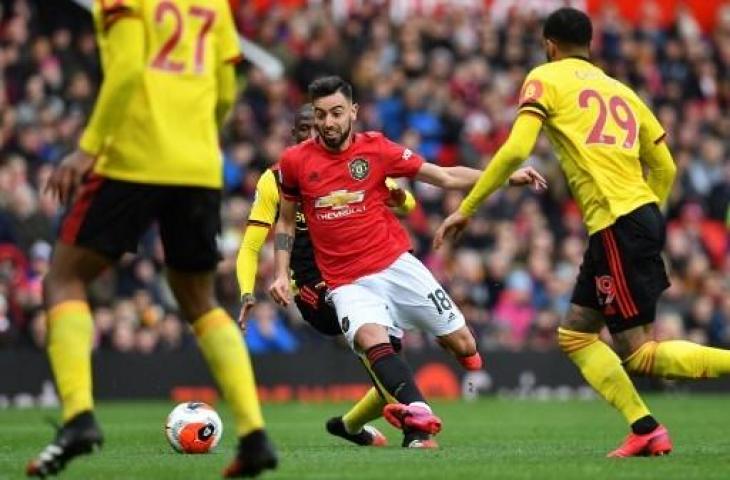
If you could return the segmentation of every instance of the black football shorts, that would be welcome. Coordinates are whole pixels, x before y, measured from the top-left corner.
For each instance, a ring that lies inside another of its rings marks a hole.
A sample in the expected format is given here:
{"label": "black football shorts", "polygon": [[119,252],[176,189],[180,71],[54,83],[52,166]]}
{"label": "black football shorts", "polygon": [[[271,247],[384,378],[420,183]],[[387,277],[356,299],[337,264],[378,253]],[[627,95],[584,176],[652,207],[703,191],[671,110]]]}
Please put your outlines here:
{"label": "black football shorts", "polygon": [[63,218],[60,230],[59,240],[64,243],[88,248],[113,260],[118,259],[124,252],[135,252],[140,238],[153,224],[157,223],[164,250],[166,265],[182,272],[203,272],[213,270],[220,258],[216,238],[221,228],[220,212],[221,200],[221,190],[198,187],[157,185],[116,180],[93,174],[85,179],[75,200]]}
{"label": "black football shorts", "polygon": [[604,315],[610,333],[617,333],[641,325],[652,323],[655,317],[657,299],[669,285],[665,264],[661,256],[666,237],[666,228],[664,219],[656,204],[652,203],[642,206],[624,216],[618,218],[614,224],[590,236],[588,246],[580,269],[572,299],[572,303],[599,311]]}
{"label": "black football shorts", "polygon": [[319,282],[315,285],[302,285],[295,297],[295,302],[304,320],[320,333],[327,336],[334,336],[341,335],[342,331],[340,325],[335,309],[326,299],[327,289],[323,282]]}

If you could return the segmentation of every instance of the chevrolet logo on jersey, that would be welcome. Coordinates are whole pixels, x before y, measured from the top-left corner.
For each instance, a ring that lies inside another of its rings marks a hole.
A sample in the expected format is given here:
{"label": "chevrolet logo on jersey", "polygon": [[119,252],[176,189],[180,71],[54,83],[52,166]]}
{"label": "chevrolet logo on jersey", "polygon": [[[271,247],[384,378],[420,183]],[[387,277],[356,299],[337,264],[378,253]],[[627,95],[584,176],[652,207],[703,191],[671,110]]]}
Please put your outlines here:
{"label": "chevrolet logo on jersey", "polygon": [[318,197],[315,203],[315,208],[330,208],[334,210],[342,209],[348,207],[348,205],[363,202],[364,198],[364,190],[351,192],[347,190],[336,190],[323,197]]}

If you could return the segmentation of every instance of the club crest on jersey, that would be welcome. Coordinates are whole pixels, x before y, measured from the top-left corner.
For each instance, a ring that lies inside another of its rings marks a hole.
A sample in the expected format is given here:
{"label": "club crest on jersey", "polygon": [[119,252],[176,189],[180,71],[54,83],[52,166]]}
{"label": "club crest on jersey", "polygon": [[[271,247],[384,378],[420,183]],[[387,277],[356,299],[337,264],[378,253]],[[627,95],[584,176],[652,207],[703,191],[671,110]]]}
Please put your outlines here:
{"label": "club crest on jersey", "polygon": [[353,179],[360,181],[364,180],[368,176],[369,172],[369,163],[365,158],[361,157],[356,157],[349,162],[349,167],[350,173]]}
{"label": "club crest on jersey", "polygon": [[526,83],[523,87],[521,97],[520,104],[535,102],[542,96],[543,92],[543,85],[539,80],[533,79]]}

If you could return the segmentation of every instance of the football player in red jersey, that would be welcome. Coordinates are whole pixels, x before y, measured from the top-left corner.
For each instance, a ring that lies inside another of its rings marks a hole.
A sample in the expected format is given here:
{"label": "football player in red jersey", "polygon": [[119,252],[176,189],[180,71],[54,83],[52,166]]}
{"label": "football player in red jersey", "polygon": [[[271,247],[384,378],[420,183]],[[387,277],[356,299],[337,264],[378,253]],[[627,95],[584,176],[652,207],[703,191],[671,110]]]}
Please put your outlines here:
{"label": "football player in red jersey", "polygon": [[[387,205],[389,194],[385,184],[385,177],[409,177],[447,189],[469,189],[480,176],[480,171],[465,167],[446,168],[425,162],[421,156],[375,132],[354,133],[352,127],[357,115],[358,105],[352,102],[352,87],[340,77],[319,78],[310,84],[309,93],[314,109],[317,137],[289,148],[283,153],[280,164],[282,198],[275,239],[276,259],[276,277],[270,289],[273,298],[283,306],[290,304],[290,259],[294,236],[297,202],[308,220],[316,260],[329,290],[329,299],[334,304],[342,331],[354,351],[367,359],[382,386],[400,403],[385,406],[384,415],[389,422],[407,433],[413,430],[434,435],[440,431],[442,421],[434,415],[414,381],[412,372],[392,347],[389,336],[401,337],[404,330],[416,328],[431,334],[468,369],[481,369],[482,361],[462,313],[424,265],[410,253],[411,247],[409,236]],[[511,185],[532,185],[538,189],[545,188],[545,180],[533,169],[529,167],[516,171],[510,178]]]}

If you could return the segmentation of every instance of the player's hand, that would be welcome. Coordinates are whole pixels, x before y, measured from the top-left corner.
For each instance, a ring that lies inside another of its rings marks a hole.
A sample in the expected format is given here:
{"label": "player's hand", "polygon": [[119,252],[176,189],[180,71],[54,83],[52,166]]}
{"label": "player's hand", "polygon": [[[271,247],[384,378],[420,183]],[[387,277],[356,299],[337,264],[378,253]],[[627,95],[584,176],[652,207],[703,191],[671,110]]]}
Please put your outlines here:
{"label": "player's hand", "polygon": [[254,295],[249,293],[242,296],[242,305],[240,313],[237,322],[241,330],[244,331],[246,330],[246,321],[247,323],[249,313],[256,303]]}
{"label": "player's hand", "polygon": [[46,185],[44,191],[56,197],[63,204],[68,204],[72,199],[85,174],[88,173],[93,166],[95,161],[95,157],[79,149],[75,151],[63,158],[59,165],[50,176]]}
{"label": "player's hand", "polygon": [[290,279],[285,276],[277,276],[269,288],[269,292],[274,301],[279,305],[286,308],[291,302],[291,292]]}
{"label": "player's hand", "polygon": [[389,196],[386,202],[387,206],[393,208],[398,208],[403,206],[406,200],[406,191],[402,188],[398,187],[396,188],[389,189]]}
{"label": "player's hand", "polygon": [[539,172],[532,167],[523,167],[514,172],[509,178],[509,185],[514,186],[530,186],[537,192],[547,189],[547,181]]}
{"label": "player's hand", "polygon": [[436,251],[442,246],[445,240],[450,239],[455,241],[459,238],[470,221],[470,217],[464,216],[461,212],[457,210],[444,220],[437,230],[433,240],[433,247]]}

